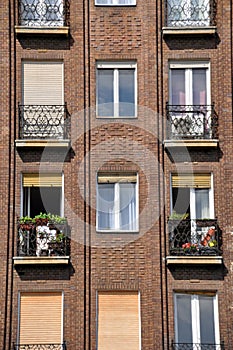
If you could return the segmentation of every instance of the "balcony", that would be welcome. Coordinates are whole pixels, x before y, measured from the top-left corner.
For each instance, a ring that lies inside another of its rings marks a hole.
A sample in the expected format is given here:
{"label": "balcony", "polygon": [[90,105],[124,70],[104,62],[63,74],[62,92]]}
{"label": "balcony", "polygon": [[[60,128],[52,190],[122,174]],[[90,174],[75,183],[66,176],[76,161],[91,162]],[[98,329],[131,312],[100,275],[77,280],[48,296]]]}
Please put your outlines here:
{"label": "balcony", "polygon": [[165,147],[175,147],[179,146],[194,147],[217,147],[218,143],[218,119],[214,111],[214,105],[169,105],[167,102],[166,107],[167,129],[167,138],[165,141]]}
{"label": "balcony", "polygon": [[211,35],[216,33],[216,17],[217,7],[216,0],[178,0],[180,1],[172,0],[166,0],[165,7],[165,27],[163,27],[163,35],[171,35],[173,34],[178,35],[195,34],[199,35],[206,34]]}
{"label": "balcony", "polygon": [[13,349],[16,350],[65,350],[67,349],[65,341],[63,344],[13,344]]}
{"label": "balcony", "polygon": [[182,263],[201,263],[222,264],[221,249],[221,233],[216,219],[198,219],[194,220],[186,219],[179,220],[175,219],[168,219],[169,245],[169,252],[170,256],[167,257],[167,264]]}
{"label": "balcony", "polygon": [[70,134],[70,120],[66,105],[20,105],[20,103],[18,107],[19,119],[19,140],[16,140],[16,146],[19,147],[33,147],[48,146],[69,147],[70,141],[69,142]]}
{"label": "balcony", "polygon": [[44,218],[38,216],[33,219],[26,217],[19,218],[17,222],[17,255],[14,259],[14,265],[31,264],[68,264],[70,253],[70,240],[69,227],[65,218],[63,218],[56,216],[48,216],[51,214],[42,214]]}
{"label": "balcony", "polygon": [[18,0],[18,25],[15,27],[16,33],[21,34],[25,33],[28,34],[68,34],[69,28],[69,20],[70,4],[69,0]]}
{"label": "balcony", "polygon": [[174,350],[224,350],[224,344],[212,344],[194,343],[173,343],[172,341],[172,345],[171,349]]}

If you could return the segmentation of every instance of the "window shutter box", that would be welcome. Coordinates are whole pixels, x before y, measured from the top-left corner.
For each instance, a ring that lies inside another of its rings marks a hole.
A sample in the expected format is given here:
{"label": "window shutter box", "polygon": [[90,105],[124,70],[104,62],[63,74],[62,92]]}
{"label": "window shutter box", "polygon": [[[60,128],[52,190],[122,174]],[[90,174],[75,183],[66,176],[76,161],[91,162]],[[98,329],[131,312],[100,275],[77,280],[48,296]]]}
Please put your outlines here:
{"label": "window shutter box", "polygon": [[139,330],[140,332],[139,309],[139,296],[138,292],[98,292],[98,350],[135,350],[140,349],[140,337]]}
{"label": "window shutter box", "polygon": [[175,188],[211,188],[211,175],[209,174],[173,174],[172,177],[172,187]]}
{"label": "window shutter box", "polygon": [[42,174],[44,173],[37,174],[39,173],[35,173],[31,174],[23,174],[23,187],[62,187],[62,178],[61,174],[54,174],[50,173]]}
{"label": "window shutter box", "polygon": [[52,293],[21,293],[20,298],[20,344],[62,344],[62,293]]}
{"label": "window shutter box", "polygon": [[137,176],[136,174],[128,175],[107,175],[102,174],[98,175],[98,183],[115,183],[119,182],[126,183],[136,183],[137,181]]}

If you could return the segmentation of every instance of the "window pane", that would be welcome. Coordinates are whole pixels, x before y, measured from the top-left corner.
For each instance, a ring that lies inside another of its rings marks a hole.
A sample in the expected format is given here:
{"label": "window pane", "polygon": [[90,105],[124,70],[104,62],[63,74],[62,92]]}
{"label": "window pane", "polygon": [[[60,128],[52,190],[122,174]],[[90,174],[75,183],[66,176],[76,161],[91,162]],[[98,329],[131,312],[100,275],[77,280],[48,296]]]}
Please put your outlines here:
{"label": "window pane", "polygon": [[135,83],[134,79],[135,71],[134,69],[119,69],[119,116],[135,116]]}
{"label": "window pane", "polygon": [[196,218],[199,219],[210,218],[209,203],[209,189],[196,189],[195,192],[195,197],[196,203],[195,201],[196,211]]}
{"label": "window pane", "polygon": [[172,202],[173,206],[172,207],[173,211],[176,211],[176,213],[183,214],[187,213],[190,214],[190,189],[188,188],[172,188]]}
{"label": "window pane", "polygon": [[98,184],[98,228],[101,229],[114,229],[115,227],[114,206],[114,184]]}
{"label": "window pane", "polygon": [[171,95],[171,104],[174,105],[185,105],[185,70],[183,69],[172,69],[171,72],[171,90],[172,88]]}
{"label": "window pane", "polygon": [[176,336],[176,342],[181,343],[192,343],[192,334],[191,303],[191,297],[192,296],[183,294],[184,295],[177,295],[176,298],[177,313],[176,326],[177,333]]}
{"label": "window pane", "polygon": [[[23,191],[24,199],[24,206],[23,204],[24,211],[23,215],[30,215],[32,218],[36,215],[40,214],[40,212],[61,215],[61,187],[32,187],[30,188],[24,187],[24,193]],[[29,208],[28,205],[28,200],[29,202]],[[29,192],[29,197],[27,196]]]}
{"label": "window pane", "polygon": [[215,337],[214,316],[214,311],[213,298],[211,297],[205,296],[201,296],[199,297],[200,317],[200,327],[201,339],[201,343],[204,343],[215,344]]}
{"label": "window pane", "polygon": [[97,83],[98,105],[98,116],[114,116],[113,101],[113,69],[98,69]]}
{"label": "window pane", "polygon": [[192,70],[193,74],[193,104],[196,105],[206,105],[207,101],[206,96],[206,69],[194,69]]}
{"label": "window pane", "polygon": [[129,230],[135,230],[136,228],[136,187],[135,183],[129,183],[125,184],[121,183],[120,186],[120,229]]}

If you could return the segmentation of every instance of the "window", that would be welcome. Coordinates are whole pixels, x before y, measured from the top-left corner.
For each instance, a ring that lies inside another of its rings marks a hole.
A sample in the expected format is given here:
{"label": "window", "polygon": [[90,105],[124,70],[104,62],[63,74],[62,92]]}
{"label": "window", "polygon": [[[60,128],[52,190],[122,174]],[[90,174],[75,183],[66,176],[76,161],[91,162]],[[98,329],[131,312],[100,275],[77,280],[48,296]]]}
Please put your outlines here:
{"label": "window", "polygon": [[23,174],[22,182],[23,186],[23,211],[22,216],[28,216],[33,217],[41,213],[47,213],[56,214],[62,216],[63,214],[63,197],[62,184],[63,180],[61,174],[46,174]]}
{"label": "window", "polygon": [[95,5],[108,6],[129,6],[136,5],[136,0],[95,0]]}
{"label": "window", "polygon": [[51,292],[47,293],[39,292],[34,293],[20,293],[19,298],[19,311],[18,344],[32,344],[36,345],[47,344],[63,344],[63,294],[60,292]]}
{"label": "window", "polygon": [[167,0],[167,25],[170,26],[180,27],[187,26],[194,26],[192,27],[201,26],[206,26],[210,25],[210,9],[209,0]]}
{"label": "window", "polygon": [[170,63],[169,95],[170,115],[170,120],[172,127],[172,132],[173,136],[205,138],[210,138],[212,121],[211,118],[210,93],[210,74],[209,63],[205,62],[196,62],[191,63]]}
{"label": "window", "polygon": [[172,174],[172,211],[181,214],[187,213],[190,219],[197,219],[214,218],[214,208],[213,185],[213,178],[211,174]]}
{"label": "window", "polygon": [[127,350],[131,349],[136,350],[140,350],[140,301],[138,292],[99,292],[98,295],[98,350]]}
{"label": "window", "polygon": [[111,175],[99,174],[97,178],[97,229],[100,230],[123,231],[138,231],[138,202],[137,197],[138,195],[137,174],[129,175]]}
{"label": "window", "polygon": [[201,344],[219,344],[219,332],[218,313],[217,296],[213,293],[188,294],[176,293],[175,296],[175,335],[176,343],[186,343],[185,348],[190,350],[194,349],[193,345],[196,344],[195,349],[201,349]]}
{"label": "window", "polygon": [[136,99],[137,101],[136,92],[136,63],[97,63],[97,74],[96,78],[97,82],[97,116],[102,117],[136,117]]}
{"label": "window", "polygon": [[22,65],[23,82],[22,87],[23,97],[21,109],[21,117],[20,124],[22,128],[21,131],[23,138],[59,138],[64,138],[64,121],[65,117],[64,98],[63,75],[63,62],[55,61],[25,61]]}
{"label": "window", "polygon": [[63,14],[63,0],[20,0],[20,17],[21,19],[20,24],[24,26],[34,26],[38,27],[43,26],[55,27],[64,25]]}

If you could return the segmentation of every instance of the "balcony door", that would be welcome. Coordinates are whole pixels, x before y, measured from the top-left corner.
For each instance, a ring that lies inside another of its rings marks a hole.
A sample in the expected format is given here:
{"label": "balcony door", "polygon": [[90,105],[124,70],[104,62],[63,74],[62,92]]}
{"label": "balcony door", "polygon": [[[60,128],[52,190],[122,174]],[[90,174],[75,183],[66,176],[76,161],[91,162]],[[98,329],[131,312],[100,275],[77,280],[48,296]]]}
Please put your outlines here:
{"label": "balcony door", "polygon": [[168,15],[167,22],[167,26],[184,27],[190,26],[195,27],[206,26],[210,25],[210,14],[209,16],[210,11],[209,0],[168,0],[167,11]]}
{"label": "balcony door", "polygon": [[171,105],[172,115],[171,114],[172,133],[177,136],[186,137],[193,137],[204,138],[210,131],[211,126],[210,115],[210,90],[210,86],[209,67],[208,63],[194,63],[190,64],[180,63],[175,63],[170,65],[170,84],[169,89],[170,93],[169,100],[169,105]]}
{"label": "balcony door", "polygon": [[[174,297],[175,315],[175,335],[176,349],[199,350],[206,348],[211,349],[217,349],[216,344],[220,344],[219,335],[218,308],[217,301],[217,297],[214,293],[186,294],[176,293]],[[205,348],[204,344],[208,344]]]}
{"label": "balcony door", "polygon": [[20,3],[21,24],[25,26],[36,26],[41,27],[46,26],[53,27],[64,26],[63,4],[63,0],[21,0]]}
{"label": "balcony door", "polygon": [[23,84],[22,89],[23,95],[22,118],[21,122],[24,138],[63,138],[64,128],[64,116],[65,112],[64,107],[63,70],[63,62],[59,61],[24,61],[22,67]]}

